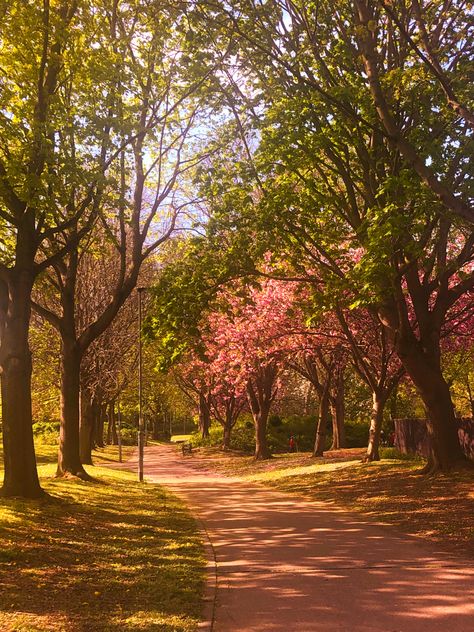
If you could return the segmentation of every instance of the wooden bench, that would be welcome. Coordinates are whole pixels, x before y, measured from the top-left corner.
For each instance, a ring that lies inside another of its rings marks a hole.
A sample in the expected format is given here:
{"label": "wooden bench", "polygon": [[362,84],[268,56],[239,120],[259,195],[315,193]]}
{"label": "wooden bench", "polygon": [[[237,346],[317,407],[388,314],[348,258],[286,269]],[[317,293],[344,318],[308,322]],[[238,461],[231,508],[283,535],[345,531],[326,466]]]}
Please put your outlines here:
{"label": "wooden bench", "polygon": [[182,443],[181,447],[182,451],[182,455],[184,456],[187,454],[191,455],[192,453],[192,444],[190,443]]}

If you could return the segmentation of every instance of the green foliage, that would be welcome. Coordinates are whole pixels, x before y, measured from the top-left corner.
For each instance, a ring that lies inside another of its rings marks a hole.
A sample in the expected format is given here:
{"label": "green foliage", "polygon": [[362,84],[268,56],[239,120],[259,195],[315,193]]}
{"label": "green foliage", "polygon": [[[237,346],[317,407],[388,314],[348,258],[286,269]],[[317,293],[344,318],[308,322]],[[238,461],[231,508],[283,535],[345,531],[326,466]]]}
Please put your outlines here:
{"label": "green foliage", "polygon": [[363,422],[348,422],[345,424],[346,440],[347,447],[366,447],[368,442],[368,437],[369,433],[368,428],[368,424]]}
{"label": "green foliage", "polygon": [[122,426],[121,433],[122,441],[123,445],[131,446],[133,445],[137,445],[138,435],[138,431],[136,427],[130,426],[124,425],[126,426]]}
{"label": "green foliage", "polygon": [[222,249],[222,241],[210,239],[192,238],[185,242],[174,242],[170,248],[169,258],[152,290],[153,300],[148,317],[144,326],[144,333],[148,340],[153,340],[157,365],[160,370],[167,370],[180,359],[187,350],[193,349],[200,354],[200,323],[203,313],[214,306],[219,290],[227,283],[253,269],[252,262],[243,250],[238,254],[235,248]]}
{"label": "green foliage", "polygon": [[36,441],[43,444],[50,445],[57,445],[59,442],[59,421],[50,421],[44,420],[42,421],[36,421],[33,425],[33,432]]}
{"label": "green foliage", "polygon": [[411,461],[420,463],[423,461],[422,457],[412,454],[406,454],[399,451],[393,447],[380,447],[379,452],[381,459],[386,459],[406,461]]}

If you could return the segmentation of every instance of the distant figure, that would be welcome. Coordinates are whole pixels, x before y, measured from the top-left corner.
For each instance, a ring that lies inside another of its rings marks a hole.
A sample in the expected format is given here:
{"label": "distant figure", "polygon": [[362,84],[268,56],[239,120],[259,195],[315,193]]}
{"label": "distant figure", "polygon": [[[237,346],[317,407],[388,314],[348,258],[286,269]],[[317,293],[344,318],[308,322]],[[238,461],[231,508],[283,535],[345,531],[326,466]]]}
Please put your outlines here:
{"label": "distant figure", "polygon": [[297,445],[294,436],[290,436],[289,443],[289,451],[292,452],[296,452],[297,450]]}
{"label": "distant figure", "polygon": [[395,431],[392,431],[389,436],[389,445],[392,447],[396,446],[395,445],[395,439],[396,435]]}

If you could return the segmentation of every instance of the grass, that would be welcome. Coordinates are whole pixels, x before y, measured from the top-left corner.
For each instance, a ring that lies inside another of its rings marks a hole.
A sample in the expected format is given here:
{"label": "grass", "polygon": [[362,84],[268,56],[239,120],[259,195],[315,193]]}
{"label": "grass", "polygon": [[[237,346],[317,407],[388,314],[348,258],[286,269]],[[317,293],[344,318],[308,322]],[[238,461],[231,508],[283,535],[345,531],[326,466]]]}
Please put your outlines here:
{"label": "grass", "polygon": [[[236,454],[226,454],[213,449],[199,450],[199,456],[206,468],[212,466],[227,475],[236,475],[248,481],[261,483],[291,494],[313,500],[333,503],[338,506],[365,514],[382,522],[391,524],[404,533],[417,536],[437,544],[444,549],[474,559],[474,469],[428,477],[419,475],[420,459],[392,458],[364,465],[360,461],[364,449],[344,450],[326,454],[325,459],[314,459],[307,453],[278,455],[267,461],[256,461],[252,458]],[[395,456],[393,450],[386,455]]]}
{"label": "grass", "polygon": [[[87,483],[76,480],[54,478],[55,447],[40,446],[38,450],[39,471],[42,485],[51,496],[50,500],[26,501],[15,499],[0,499],[0,624],[1,631],[45,632],[95,632],[113,630],[140,630],[170,632],[190,632],[196,630],[200,615],[204,570],[204,561],[199,533],[193,520],[181,502],[158,486],[136,483],[136,474],[99,467],[89,469],[99,482]],[[101,458],[116,460],[115,449],[101,451]]]}
{"label": "grass", "polygon": [[189,442],[192,436],[191,434],[182,434],[178,435],[173,435],[170,440],[172,442],[170,443]]}

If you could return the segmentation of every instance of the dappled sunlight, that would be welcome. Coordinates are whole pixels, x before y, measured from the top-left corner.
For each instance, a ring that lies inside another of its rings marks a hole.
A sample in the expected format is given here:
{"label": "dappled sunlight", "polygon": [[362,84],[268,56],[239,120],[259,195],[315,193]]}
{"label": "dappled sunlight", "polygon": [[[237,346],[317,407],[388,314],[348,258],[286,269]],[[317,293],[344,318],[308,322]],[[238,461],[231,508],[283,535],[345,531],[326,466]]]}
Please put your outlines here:
{"label": "dappled sunlight", "polygon": [[145,461],[145,472],[150,479],[165,483],[185,498],[203,521],[209,533],[217,562],[218,586],[215,631],[296,631],[343,630],[349,632],[365,631],[444,632],[449,621],[449,630],[468,632],[474,619],[474,603],[465,599],[474,588],[474,570],[470,562],[430,548],[419,539],[399,536],[391,527],[321,502],[312,502],[268,489],[237,477],[225,477],[196,465],[196,460],[185,459],[169,448],[152,448]]}
{"label": "dappled sunlight", "polygon": [[[0,554],[0,630],[44,630],[76,632],[88,632],[92,630],[146,629],[143,614],[150,608],[151,622],[162,630],[194,630],[200,606],[199,593],[201,582],[201,550],[199,536],[182,503],[156,486],[139,486],[132,475],[96,468],[93,473],[102,478],[98,483],[52,479],[42,481],[52,498],[47,500],[31,501],[3,499],[0,505],[0,529],[3,544]],[[14,522],[8,519],[13,511],[16,517]],[[103,480],[103,475],[111,476],[108,482]]]}

